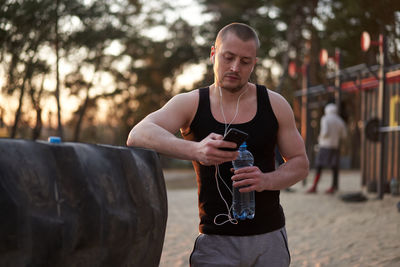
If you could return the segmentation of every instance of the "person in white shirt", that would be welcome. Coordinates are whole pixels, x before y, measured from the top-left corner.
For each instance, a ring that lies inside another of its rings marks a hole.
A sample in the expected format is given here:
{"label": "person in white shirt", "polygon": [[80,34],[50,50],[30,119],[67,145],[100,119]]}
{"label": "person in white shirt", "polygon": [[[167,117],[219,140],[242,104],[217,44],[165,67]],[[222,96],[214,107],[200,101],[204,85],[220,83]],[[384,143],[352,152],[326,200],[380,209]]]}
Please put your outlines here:
{"label": "person in white shirt", "polygon": [[344,122],[337,113],[337,108],[335,104],[330,103],[325,106],[324,115],[321,119],[321,127],[318,142],[319,140],[319,150],[316,159],[316,173],[313,185],[307,192],[310,193],[317,193],[317,186],[320,179],[323,167],[331,168],[333,173],[332,186],[325,192],[332,194],[338,190],[339,163],[340,153],[340,141],[345,138],[347,135],[346,127]]}

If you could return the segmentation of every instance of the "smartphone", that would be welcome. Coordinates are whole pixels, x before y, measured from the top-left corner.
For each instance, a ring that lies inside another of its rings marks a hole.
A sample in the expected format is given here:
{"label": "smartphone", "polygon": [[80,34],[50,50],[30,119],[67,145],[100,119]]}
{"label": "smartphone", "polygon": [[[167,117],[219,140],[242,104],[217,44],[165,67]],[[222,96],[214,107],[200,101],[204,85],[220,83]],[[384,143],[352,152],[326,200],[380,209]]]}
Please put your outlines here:
{"label": "smartphone", "polygon": [[219,148],[222,150],[230,151],[234,151],[238,150],[241,144],[248,138],[248,134],[235,128],[231,128],[224,137],[223,139],[224,141],[228,141],[236,143],[236,148]]}

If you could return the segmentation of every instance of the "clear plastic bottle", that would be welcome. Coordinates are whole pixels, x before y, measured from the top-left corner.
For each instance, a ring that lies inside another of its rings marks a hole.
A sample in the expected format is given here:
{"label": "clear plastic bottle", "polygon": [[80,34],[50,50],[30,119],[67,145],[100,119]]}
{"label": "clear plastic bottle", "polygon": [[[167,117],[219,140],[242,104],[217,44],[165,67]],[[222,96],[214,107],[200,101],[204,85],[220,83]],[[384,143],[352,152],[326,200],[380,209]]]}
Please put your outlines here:
{"label": "clear plastic bottle", "polygon": [[[253,219],[255,215],[255,193],[254,191],[243,193],[239,192],[239,188],[233,187],[233,205],[232,212],[235,219],[245,220],[246,219]],[[245,167],[249,166],[253,166],[254,162],[254,158],[250,151],[246,150],[248,149],[245,141],[239,148],[239,154],[237,158],[232,161],[233,166],[235,170]]]}

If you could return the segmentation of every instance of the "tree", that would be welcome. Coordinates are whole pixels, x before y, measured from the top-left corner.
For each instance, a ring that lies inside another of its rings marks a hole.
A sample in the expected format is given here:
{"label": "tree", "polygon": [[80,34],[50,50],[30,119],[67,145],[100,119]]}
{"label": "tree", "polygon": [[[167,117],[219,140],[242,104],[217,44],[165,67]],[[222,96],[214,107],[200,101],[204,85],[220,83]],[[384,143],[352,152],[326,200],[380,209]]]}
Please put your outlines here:
{"label": "tree", "polygon": [[2,1],[0,11],[0,43],[2,44],[1,55],[3,61],[2,65],[6,68],[7,78],[4,88],[9,95],[12,95],[19,90],[18,105],[15,115],[10,137],[15,138],[17,134],[18,124],[21,117],[27,83],[32,80],[35,67],[39,65],[43,65],[39,58],[39,52],[44,43],[48,38],[50,30],[51,20],[49,5],[51,1],[24,1],[20,2],[10,1]]}
{"label": "tree", "polygon": [[121,133],[124,137],[123,144],[132,126],[138,122],[148,114],[164,105],[170,98],[176,86],[176,80],[179,75],[187,64],[198,62],[199,58],[196,44],[195,43],[194,28],[185,21],[180,18],[169,23],[165,20],[165,15],[164,11],[170,7],[166,4],[161,6],[160,13],[155,10],[151,10],[146,14],[145,19],[141,24],[143,28],[148,29],[158,25],[163,25],[168,33],[160,40],[154,40],[153,38],[143,35],[143,32],[135,31],[128,32],[122,44],[125,49],[120,54],[130,58],[128,67],[122,71],[113,70],[116,85],[123,92],[122,99],[113,102],[115,109],[121,111],[117,115],[121,124]]}
{"label": "tree", "polygon": [[[259,36],[261,45],[258,56],[261,60],[257,66],[255,73],[262,72],[266,73],[269,71],[263,65],[264,59],[271,59],[270,50],[274,47],[276,38],[278,33],[275,20],[271,14],[271,11],[273,7],[270,2],[259,0],[251,0],[246,2],[235,0],[236,1],[226,0],[219,1],[213,0],[200,0],[199,2],[205,6],[206,8],[205,12],[212,15],[213,18],[210,23],[201,26],[200,33],[206,41],[207,45],[203,47],[203,54],[208,55],[211,44],[213,44],[218,31],[227,24],[234,22],[238,22],[245,23],[253,27],[257,32]],[[212,83],[211,75],[206,80]],[[257,79],[257,74],[255,78],[259,82],[264,82]]]}
{"label": "tree", "polygon": [[[285,95],[288,99],[292,99],[294,87],[290,85],[291,81],[287,74],[288,65],[293,56],[302,57],[305,52],[305,44],[310,36],[304,36],[315,32],[314,28],[311,22],[316,13],[317,0],[303,0],[294,2],[286,0],[264,1],[260,0],[242,1],[229,1],[201,0],[200,2],[206,6],[206,13],[213,14],[214,20],[206,25],[203,26],[202,33],[208,32],[213,34],[206,35],[209,43],[213,42],[218,30],[227,24],[233,22],[243,22],[255,28],[260,38],[261,46],[258,56],[260,60],[255,72],[255,81],[259,83],[266,83],[269,88],[274,88],[279,92]],[[277,84],[269,77],[272,65],[280,66],[282,70],[280,78]]]}
{"label": "tree", "polygon": [[[288,67],[291,60],[297,60],[297,64],[301,65],[305,63],[309,65],[309,76],[311,85],[317,83],[317,76],[318,66],[316,60],[318,57],[318,51],[319,41],[316,29],[312,22],[317,18],[316,10],[319,0],[303,0],[294,2],[286,0],[274,0],[273,4],[277,10],[277,15],[275,19],[280,26],[279,37],[275,42],[275,46],[277,50],[276,61],[280,63],[282,71],[277,88],[277,92],[282,92],[288,99],[292,99],[293,87],[288,76]],[[296,83],[300,88],[300,80]]]}
{"label": "tree", "polygon": [[372,40],[378,40],[379,33],[387,36],[389,44],[389,58],[392,63],[399,62],[399,57],[398,53],[400,44],[400,32],[398,31],[400,23],[400,18],[399,14],[400,8],[400,2],[395,0],[384,0],[380,1],[364,0],[330,0],[323,3],[328,7],[323,14],[324,18],[325,31],[320,34],[325,47],[332,49],[336,47],[340,48],[342,52],[342,63],[343,67],[355,65],[365,61],[370,65],[377,63],[375,55],[378,53],[378,47],[373,47],[365,54],[361,50],[360,45],[360,39],[362,31],[368,31]]}
{"label": "tree", "polygon": [[[89,5],[81,7],[77,13],[75,8],[70,10],[69,15],[79,19],[83,26],[72,33],[64,43],[65,48],[72,53],[78,53],[84,50],[83,56],[70,60],[69,63],[75,66],[75,70],[67,75],[65,81],[65,86],[70,89],[70,95],[74,95],[79,102],[78,107],[71,122],[75,121],[72,140],[78,142],[85,115],[88,110],[97,108],[96,103],[98,99],[118,94],[119,90],[113,92],[102,90],[99,86],[100,77],[110,71],[112,63],[119,58],[107,52],[112,42],[117,42],[125,36],[125,32],[121,29],[125,26],[123,21],[126,15],[122,12],[110,12],[111,5],[117,5],[108,1],[94,1]],[[121,6],[120,10],[124,10]],[[84,92],[81,98],[82,92]]]}
{"label": "tree", "polygon": [[[17,124],[21,119],[25,121],[31,116],[23,112],[28,109],[25,99],[29,98],[36,115],[36,124],[33,128],[32,136],[37,139],[41,132],[42,97],[49,101],[49,91],[54,92],[57,108],[58,134],[63,135],[61,120],[61,103],[65,103],[62,92],[68,91],[77,101],[77,109],[68,125],[74,127],[72,140],[79,141],[81,130],[90,127],[94,127],[95,119],[98,115],[98,101],[107,99],[118,109],[110,113],[118,125],[126,129],[141,118],[148,112],[167,101],[176,84],[176,78],[186,65],[197,60],[196,47],[187,44],[193,43],[194,35],[192,27],[181,19],[167,21],[165,12],[173,9],[165,2],[153,2],[149,1],[144,4],[136,0],[114,1],[101,0],[88,2],[59,0],[55,1],[45,0],[24,0],[20,1],[4,1],[0,3],[0,32],[2,68],[7,71],[7,79],[3,89],[14,98],[18,92],[19,103],[16,111],[11,137],[26,137]],[[156,27],[163,27],[169,32],[167,38],[155,40],[146,35],[146,31]],[[104,78],[114,79],[115,84],[107,87],[101,84]],[[54,81],[55,89],[46,87],[45,79]]]}

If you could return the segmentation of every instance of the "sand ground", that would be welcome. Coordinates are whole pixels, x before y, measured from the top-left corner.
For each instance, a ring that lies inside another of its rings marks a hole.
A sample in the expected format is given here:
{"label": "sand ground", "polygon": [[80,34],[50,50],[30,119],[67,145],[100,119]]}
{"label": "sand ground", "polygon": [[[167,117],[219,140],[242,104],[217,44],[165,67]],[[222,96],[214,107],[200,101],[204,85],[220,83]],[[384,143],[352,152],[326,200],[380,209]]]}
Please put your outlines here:
{"label": "sand ground", "polygon": [[[305,193],[312,182],[314,171],[311,170],[305,187],[302,182],[292,186],[293,192],[281,191],[281,201],[286,217],[286,224],[292,261],[290,265],[295,267],[318,266],[375,266],[396,267],[400,266],[400,213],[395,205],[400,201],[400,197],[385,194],[383,200],[377,199],[377,194],[366,193],[361,186],[361,180],[360,171],[341,170],[340,179],[340,190],[334,195],[327,195],[323,192],[329,187],[331,180],[331,172],[325,171],[322,175],[318,193],[310,195]],[[164,174],[167,186],[168,202],[168,219],[164,246],[160,264],[161,267],[170,267],[189,266],[188,261],[198,230],[197,189],[195,183],[195,176],[192,170],[165,170]],[[364,202],[344,202],[339,196],[354,192],[362,192],[369,199]]]}

